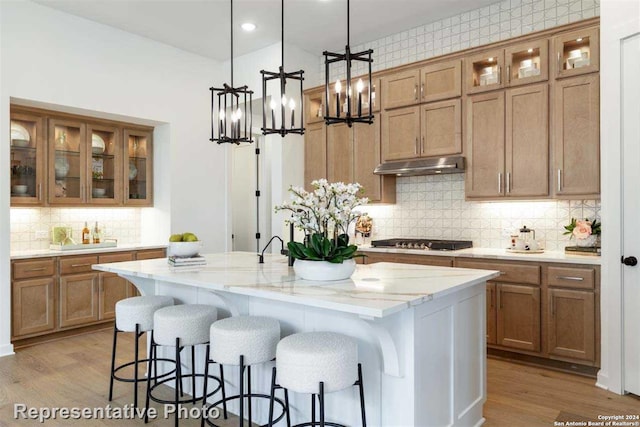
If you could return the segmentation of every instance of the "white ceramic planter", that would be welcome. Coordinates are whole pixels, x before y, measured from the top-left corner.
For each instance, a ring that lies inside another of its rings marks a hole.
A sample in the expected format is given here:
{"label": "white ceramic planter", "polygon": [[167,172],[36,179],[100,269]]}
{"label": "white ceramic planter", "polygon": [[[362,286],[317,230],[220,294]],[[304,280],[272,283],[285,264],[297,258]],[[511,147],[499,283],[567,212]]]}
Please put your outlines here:
{"label": "white ceramic planter", "polygon": [[580,247],[591,247],[596,245],[597,241],[597,236],[595,235],[591,235],[584,239],[576,239],[576,245]]}
{"label": "white ceramic planter", "polygon": [[345,260],[342,264],[335,263],[331,263],[327,261],[313,261],[296,259],[293,266],[296,275],[305,280],[320,281],[331,281],[344,280],[350,277],[354,272],[356,267],[356,263],[354,259]]}

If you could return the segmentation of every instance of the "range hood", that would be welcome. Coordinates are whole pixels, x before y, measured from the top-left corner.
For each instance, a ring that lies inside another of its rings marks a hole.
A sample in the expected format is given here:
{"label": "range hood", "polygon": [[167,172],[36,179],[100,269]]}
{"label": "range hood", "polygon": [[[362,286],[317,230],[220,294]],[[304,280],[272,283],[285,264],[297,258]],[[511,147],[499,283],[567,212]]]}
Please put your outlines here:
{"label": "range hood", "polygon": [[375,168],[374,173],[380,175],[412,176],[425,175],[460,173],[464,172],[465,166],[465,159],[461,156],[451,156],[447,157],[421,159],[402,161],[388,162],[381,164]]}

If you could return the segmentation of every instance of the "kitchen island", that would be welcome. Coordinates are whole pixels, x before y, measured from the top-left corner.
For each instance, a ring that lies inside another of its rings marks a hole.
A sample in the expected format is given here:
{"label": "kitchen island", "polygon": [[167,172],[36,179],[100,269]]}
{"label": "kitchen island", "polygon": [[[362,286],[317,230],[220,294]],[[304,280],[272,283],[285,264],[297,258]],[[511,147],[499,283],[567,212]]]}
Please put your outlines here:
{"label": "kitchen island", "polygon": [[[164,259],[95,265],[94,269],[118,274],[135,284],[143,295],[159,294],[173,296],[179,303],[195,303],[216,305],[222,317],[246,314],[269,316],[280,320],[283,336],[298,332],[323,330],[343,333],[356,339],[363,370],[368,426],[474,426],[483,424],[482,407],[486,397],[486,357],[485,282],[499,275],[498,271],[490,271],[388,263],[359,265],[351,279],[334,282],[314,282],[298,279],[282,256],[267,256],[265,264],[259,264],[255,253],[206,254],[207,267],[182,269],[170,267]],[[357,390],[353,388],[326,395],[327,419],[354,426],[360,425]],[[291,394],[293,422],[309,421],[310,409],[309,396]],[[270,365],[256,368],[252,382],[254,391],[269,393]],[[254,421],[266,423],[267,405],[263,402],[255,403]],[[233,392],[237,371],[226,376],[229,389]],[[195,364],[204,366],[201,354]]]}

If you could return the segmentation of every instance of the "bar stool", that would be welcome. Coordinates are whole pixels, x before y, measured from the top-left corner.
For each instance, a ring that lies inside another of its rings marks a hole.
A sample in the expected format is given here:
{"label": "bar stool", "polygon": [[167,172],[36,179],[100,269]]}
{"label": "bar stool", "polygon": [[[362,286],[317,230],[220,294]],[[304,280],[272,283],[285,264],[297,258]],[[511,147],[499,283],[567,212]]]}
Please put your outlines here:
{"label": "bar stool", "polygon": [[[210,354],[208,350],[205,368],[205,379],[204,390],[207,391],[207,375],[210,363],[220,364],[221,380],[224,381],[223,372],[223,365],[239,366],[239,394],[232,396],[226,396],[223,388],[222,398],[211,405],[215,407],[221,403],[224,405],[224,418],[227,419],[226,402],[232,400],[239,399],[239,423],[240,427],[244,426],[244,401],[248,398],[248,418],[250,427],[253,421],[252,414],[252,398],[259,398],[272,399],[269,395],[251,392],[251,366],[262,364],[273,360],[276,353],[276,347],[280,338],[280,325],[277,320],[265,317],[255,316],[236,316],[217,321],[210,326]],[[274,399],[283,409],[282,414],[278,417],[279,421],[285,414],[285,408],[288,403],[288,395],[285,390],[285,403],[278,399]],[[207,411],[203,410],[202,425],[216,426],[206,416]],[[246,376],[247,390],[244,389],[244,382]]]}
{"label": "bar stool", "polygon": [[[139,361],[139,338],[146,332],[153,331],[153,316],[155,311],[166,306],[170,306],[174,304],[173,298],[166,296],[140,296],[121,300],[117,302],[115,308],[116,317],[114,328],[109,391],[109,401],[112,401],[113,394],[114,380],[134,383],[134,407],[137,407],[138,397],[138,382],[139,384],[138,372],[139,362],[147,362],[147,375],[152,379],[157,380],[157,361],[155,364],[155,373],[153,377],[152,375],[148,357]],[[131,332],[135,333],[135,350],[134,360],[115,367],[118,334],[123,332]],[[133,378],[118,377],[117,372],[132,365],[134,366],[134,374]]]}
{"label": "bar stool", "polygon": [[[152,385],[148,377],[145,409],[145,423],[147,423],[150,400],[164,404],[173,404],[178,408],[180,404],[191,403],[196,403],[200,400],[205,400],[224,387],[219,378],[211,376],[207,378],[217,381],[218,387],[209,394],[204,393],[200,398],[196,394],[195,380],[199,377],[205,377],[205,374],[197,374],[195,368],[195,345],[206,345],[206,351],[209,352],[209,327],[217,319],[217,308],[206,305],[186,304],[162,308],[154,312],[154,329],[151,336],[151,360],[157,360],[157,346],[175,346],[175,375],[165,378]],[[159,386],[175,379],[175,392],[173,400],[165,400],[153,395],[153,391]],[[187,346],[191,346],[191,372],[186,375],[182,373],[181,357],[180,353]],[[192,385],[192,396],[184,399],[184,387],[182,383],[185,378],[190,378]],[[179,410],[175,411],[175,427],[179,424]]]}
{"label": "bar stool", "polygon": [[[276,365],[272,372],[271,398],[273,402],[275,390],[281,388],[300,393],[311,394],[311,409],[312,421],[299,424],[293,427],[314,426],[326,427],[324,426],[345,427],[344,425],[333,422],[325,422],[325,393],[336,392],[352,386],[359,386],[362,423],[362,427],[366,427],[366,418],[361,364],[357,362],[358,358],[357,345],[354,340],[341,334],[329,332],[309,332],[290,335],[279,342],[276,354]],[[316,395],[318,399],[320,421],[316,422]],[[277,420],[272,422],[273,403],[271,402],[269,418],[271,427]],[[276,371],[278,380],[276,383]]]}

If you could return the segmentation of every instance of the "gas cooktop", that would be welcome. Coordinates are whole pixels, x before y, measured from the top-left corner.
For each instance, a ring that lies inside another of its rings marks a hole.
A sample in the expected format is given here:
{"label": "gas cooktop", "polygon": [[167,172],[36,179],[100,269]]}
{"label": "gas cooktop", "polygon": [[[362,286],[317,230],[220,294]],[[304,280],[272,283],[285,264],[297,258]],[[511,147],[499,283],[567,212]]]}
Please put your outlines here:
{"label": "gas cooktop", "polygon": [[396,238],[391,239],[372,241],[372,246],[382,248],[396,248],[413,249],[436,250],[441,250],[446,251],[463,249],[472,247],[472,241],[441,240],[429,239],[409,239]]}

